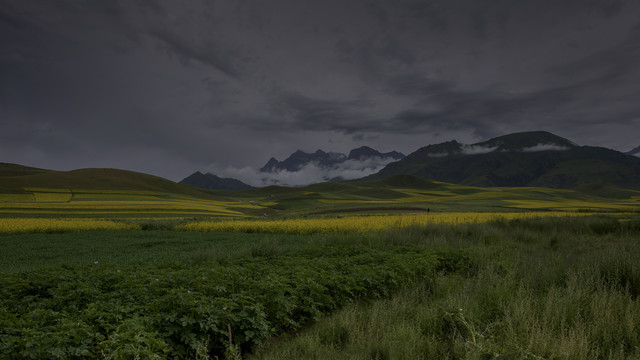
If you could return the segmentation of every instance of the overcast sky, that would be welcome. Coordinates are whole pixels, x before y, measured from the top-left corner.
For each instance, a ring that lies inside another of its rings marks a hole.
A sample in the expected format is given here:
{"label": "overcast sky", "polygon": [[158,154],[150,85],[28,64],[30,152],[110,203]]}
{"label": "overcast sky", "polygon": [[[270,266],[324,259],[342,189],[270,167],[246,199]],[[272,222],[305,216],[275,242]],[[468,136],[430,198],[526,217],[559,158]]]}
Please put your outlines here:
{"label": "overcast sky", "polygon": [[423,146],[453,139],[467,144],[518,131],[547,130],[582,145],[597,145],[626,152],[640,144],[640,0],[180,0],[0,0],[0,161],[60,170],[90,167],[110,167],[141,171],[178,181],[197,170],[215,170],[261,168],[272,156],[282,160],[298,149],[344,152],[365,144],[383,152],[395,150],[408,154]]}

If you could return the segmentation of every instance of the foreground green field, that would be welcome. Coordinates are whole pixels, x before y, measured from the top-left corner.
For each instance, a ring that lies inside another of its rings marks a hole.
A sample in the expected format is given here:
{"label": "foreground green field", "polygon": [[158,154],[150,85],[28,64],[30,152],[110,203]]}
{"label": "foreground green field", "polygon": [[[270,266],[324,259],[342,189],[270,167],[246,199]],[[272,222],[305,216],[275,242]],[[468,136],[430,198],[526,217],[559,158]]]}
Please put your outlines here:
{"label": "foreground green field", "polygon": [[632,359],[640,357],[640,269],[638,265],[640,218],[636,215],[611,215],[568,217],[498,219],[476,224],[430,224],[391,228],[383,231],[304,235],[166,231],[101,231],[43,234],[17,234],[0,236],[3,251],[0,257],[0,354],[7,358],[207,358],[392,359]]}

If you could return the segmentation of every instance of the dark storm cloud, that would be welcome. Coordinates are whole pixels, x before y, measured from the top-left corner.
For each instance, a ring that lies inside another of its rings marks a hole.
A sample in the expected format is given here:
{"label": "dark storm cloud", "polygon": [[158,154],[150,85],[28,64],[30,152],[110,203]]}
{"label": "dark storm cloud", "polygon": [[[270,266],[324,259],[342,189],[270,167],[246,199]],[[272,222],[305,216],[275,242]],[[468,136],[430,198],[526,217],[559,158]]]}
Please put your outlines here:
{"label": "dark storm cloud", "polygon": [[[457,91],[442,85],[428,83],[417,89],[415,83],[401,91],[406,93],[409,88],[413,96],[424,99],[416,102],[414,108],[400,112],[393,118],[397,131],[414,131],[421,128],[431,131],[447,131],[468,129],[481,139],[499,135],[501,131],[493,127],[496,125],[520,121],[527,118],[536,118],[542,128],[551,127],[557,120],[554,115],[559,110],[564,111],[563,123],[567,126],[574,126],[594,121],[602,122],[598,113],[594,116],[588,103],[602,97],[603,82],[612,81],[609,76],[560,87],[525,93],[498,92],[489,90],[479,92]],[[617,121],[623,121],[637,119],[637,110],[629,112],[628,109],[620,108],[609,111],[609,116],[615,116]]]}
{"label": "dark storm cloud", "polygon": [[188,65],[190,61],[199,61],[216,69],[228,76],[232,78],[237,78],[240,74],[234,61],[232,56],[227,54],[214,44],[207,44],[203,46],[199,46],[178,38],[173,34],[165,30],[158,30],[150,33],[155,37],[167,45],[169,51],[179,57],[182,62]]}
{"label": "dark storm cloud", "polygon": [[[318,99],[305,96],[298,93],[288,93],[279,95],[271,99],[271,113],[275,119],[279,119],[279,121],[273,122],[271,126],[277,126],[282,131],[316,130],[327,131],[337,131],[350,134],[368,127],[367,125],[368,119],[361,113],[372,106],[369,102],[362,100],[353,100],[349,101]],[[283,119],[290,119],[289,128],[285,130],[281,128]],[[269,123],[267,120],[257,126],[263,126]]]}
{"label": "dark storm cloud", "polygon": [[633,75],[637,76],[639,72],[638,64],[640,63],[640,21],[635,27],[631,29],[619,43],[615,43],[610,47],[587,57],[553,67],[548,70],[558,77],[571,80],[576,78],[589,79],[599,85],[610,84]]}
{"label": "dark storm cloud", "polygon": [[379,0],[275,1],[233,0],[45,1],[0,0],[0,148],[1,160],[53,168],[108,166],[147,171],[177,180],[194,171],[211,167],[260,167],[272,156],[284,158],[297,149],[347,152],[361,145],[409,153],[424,145],[450,139],[471,142],[514,131],[547,130],[582,144],[600,145],[625,150],[638,146],[637,131],[640,125],[640,4],[635,0]]}

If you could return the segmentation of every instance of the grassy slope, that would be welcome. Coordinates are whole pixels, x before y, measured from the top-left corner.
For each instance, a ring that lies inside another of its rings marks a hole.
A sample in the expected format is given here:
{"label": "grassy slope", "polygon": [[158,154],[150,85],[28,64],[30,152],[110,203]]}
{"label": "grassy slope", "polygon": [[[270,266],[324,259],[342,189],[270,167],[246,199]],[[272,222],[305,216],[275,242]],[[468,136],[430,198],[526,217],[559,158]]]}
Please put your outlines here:
{"label": "grassy slope", "polygon": [[19,191],[26,188],[72,189],[93,190],[127,190],[160,192],[190,196],[200,198],[214,198],[213,193],[188,186],[179,184],[163,178],[138,172],[107,168],[81,169],[69,171],[55,171],[25,167],[20,165],[1,163],[0,168],[0,190]]}
{"label": "grassy slope", "polygon": [[15,176],[35,174],[40,173],[51,172],[51,170],[48,170],[31,167],[16,164],[6,163],[0,163],[0,177],[9,176]]}

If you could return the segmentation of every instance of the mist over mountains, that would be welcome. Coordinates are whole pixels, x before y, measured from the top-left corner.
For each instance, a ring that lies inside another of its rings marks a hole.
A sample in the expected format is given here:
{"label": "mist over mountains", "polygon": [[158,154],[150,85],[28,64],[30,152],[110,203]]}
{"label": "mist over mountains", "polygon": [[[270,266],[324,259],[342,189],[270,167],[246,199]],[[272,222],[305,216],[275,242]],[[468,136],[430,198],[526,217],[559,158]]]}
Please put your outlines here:
{"label": "mist over mountains", "polygon": [[404,154],[394,151],[385,154],[366,146],[351,150],[348,156],[342,153],[318,151],[312,153],[308,153],[298,150],[282,162],[272,157],[259,171],[263,174],[263,182],[276,185],[282,185],[294,183],[294,185],[305,185],[312,182],[329,181],[339,181],[355,179],[377,172],[389,163],[404,158]]}
{"label": "mist over mountains", "polygon": [[[404,158],[404,154],[394,151],[383,153],[367,146],[363,146],[350,151],[348,155],[341,153],[318,150],[312,153],[308,153],[298,150],[282,161],[271,157],[264,166],[259,169],[248,167],[241,168],[231,167],[218,168],[214,167],[207,169],[206,175],[237,179],[245,183],[256,187],[272,185],[291,186],[301,186],[319,182],[351,180],[361,178],[376,173],[390,163]],[[195,178],[202,179],[202,174],[198,175],[195,173],[191,175],[192,179],[186,178],[181,183],[202,187],[202,183],[196,184],[191,181]],[[225,186],[224,189],[231,189]]]}
{"label": "mist over mountains", "polygon": [[367,146],[362,147],[351,150],[348,156],[344,154],[335,152],[326,152],[319,150],[313,153],[306,153],[300,150],[297,151],[283,161],[279,161],[272,157],[260,170],[260,172],[273,173],[284,171],[294,172],[299,171],[309,164],[313,164],[320,168],[329,169],[338,167],[346,162],[356,163],[361,162],[363,166],[353,166],[353,164],[347,165],[348,168],[369,168],[381,162],[400,160],[405,155],[395,151],[385,153],[381,153]]}
{"label": "mist over mountains", "polygon": [[[210,172],[241,180],[253,186],[279,185],[288,186],[297,186],[329,181],[340,181],[360,179],[380,179],[396,175],[411,175],[426,179],[466,185],[486,187],[496,186],[507,187],[534,186],[556,188],[571,188],[600,183],[604,183],[627,188],[640,188],[640,146],[627,153],[600,147],[581,146],[569,140],[545,131],[533,131],[509,134],[473,144],[464,144],[453,140],[425,146],[406,156],[397,152],[381,153],[369,147],[362,147],[351,151],[349,155],[319,150],[311,154],[298,150],[282,161],[272,158],[260,169],[246,168],[238,169],[234,168],[216,169]],[[202,179],[205,175],[197,173],[190,177]],[[219,188],[220,184],[208,185],[210,189]],[[211,173],[206,175],[213,179],[220,179]],[[189,181],[183,183],[203,187]]]}

